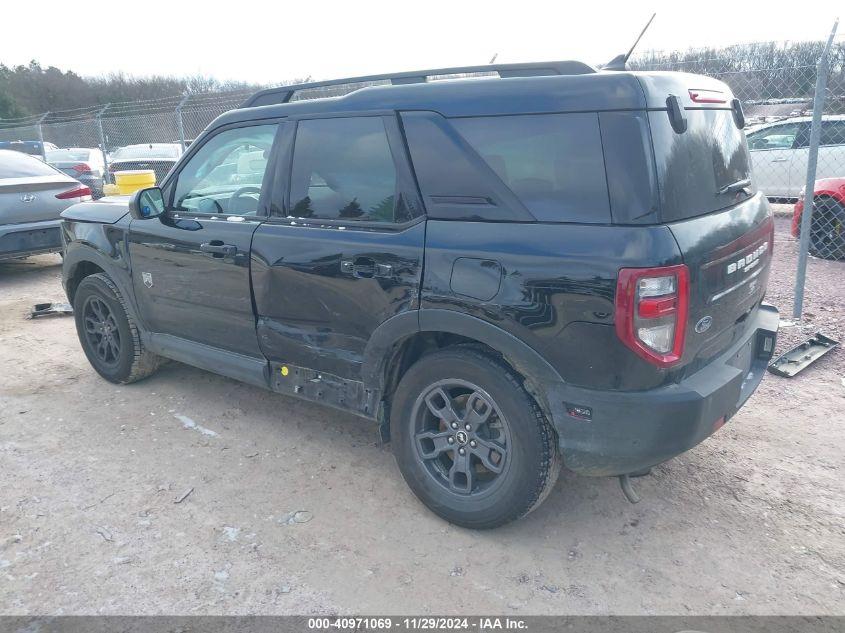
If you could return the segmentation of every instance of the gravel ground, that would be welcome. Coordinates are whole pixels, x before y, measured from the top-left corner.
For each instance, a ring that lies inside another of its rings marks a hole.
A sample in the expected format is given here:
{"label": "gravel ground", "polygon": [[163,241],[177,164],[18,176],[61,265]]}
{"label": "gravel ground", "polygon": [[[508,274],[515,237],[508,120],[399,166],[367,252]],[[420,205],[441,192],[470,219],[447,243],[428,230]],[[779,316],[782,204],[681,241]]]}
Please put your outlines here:
{"label": "gravel ground", "polygon": [[[450,526],[428,512],[405,487],[388,447],[377,444],[375,429],[354,417],[276,395],[173,362],[147,381],[119,388],[103,381],[88,367],[69,317],[30,321],[23,318],[32,303],[62,299],[59,257],[44,256],[0,265],[0,610],[5,614],[155,614],[338,613],[689,614],[845,614],[845,508],[841,470],[845,427],[845,353],[838,349],[791,381],[769,375],[742,411],[714,437],[635,482],[643,502],[630,506],[613,479],[590,479],[564,473],[545,504],[526,519],[492,532],[473,532]],[[818,330],[845,339],[845,263],[810,260],[805,322],[783,328],[780,350]],[[779,219],[769,299],[790,314],[796,248],[784,219]]]}

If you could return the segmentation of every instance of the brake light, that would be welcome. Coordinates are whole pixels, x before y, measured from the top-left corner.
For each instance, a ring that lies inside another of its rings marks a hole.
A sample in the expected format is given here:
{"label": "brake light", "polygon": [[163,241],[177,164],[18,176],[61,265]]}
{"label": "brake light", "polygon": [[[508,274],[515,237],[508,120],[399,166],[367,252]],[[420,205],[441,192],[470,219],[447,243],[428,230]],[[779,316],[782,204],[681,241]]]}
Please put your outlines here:
{"label": "brake light", "polygon": [[88,196],[89,198],[91,195],[91,191],[89,187],[82,185],[79,186],[74,188],[58,194],[57,193],[55,197],[59,199],[65,199],[80,198]]}
{"label": "brake light", "polygon": [[72,169],[79,174],[88,173],[92,172],[91,166],[86,163],[80,163],[73,166]]}
{"label": "brake light", "polygon": [[686,325],[689,307],[689,271],[686,265],[654,268],[632,268],[620,269],[617,283],[615,325],[617,334],[624,343],[642,358],[660,367],[668,367],[678,362],[683,355]]}
{"label": "brake light", "polygon": [[691,100],[695,103],[726,103],[727,101],[724,93],[715,90],[695,89],[690,89],[688,92]]}

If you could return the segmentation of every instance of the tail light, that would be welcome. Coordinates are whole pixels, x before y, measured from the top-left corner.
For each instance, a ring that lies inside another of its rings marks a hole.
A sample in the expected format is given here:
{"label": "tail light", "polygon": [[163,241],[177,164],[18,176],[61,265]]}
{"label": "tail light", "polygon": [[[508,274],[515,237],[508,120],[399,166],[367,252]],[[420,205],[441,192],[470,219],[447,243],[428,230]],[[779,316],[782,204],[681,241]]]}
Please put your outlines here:
{"label": "tail light", "polygon": [[72,169],[79,174],[90,173],[92,172],[91,166],[86,163],[80,163],[73,166]]}
{"label": "tail light", "polygon": [[683,354],[686,325],[689,307],[689,270],[685,264],[658,268],[632,268],[620,269],[617,283],[615,325],[617,334],[622,341],[642,358],[660,367],[668,367],[678,362]]}
{"label": "tail light", "polygon": [[82,185],[74,188],[55,195],[55,197],[62,200],[66,199],[79,198],[88,196],[91,197],[91,191],[89,187]]}

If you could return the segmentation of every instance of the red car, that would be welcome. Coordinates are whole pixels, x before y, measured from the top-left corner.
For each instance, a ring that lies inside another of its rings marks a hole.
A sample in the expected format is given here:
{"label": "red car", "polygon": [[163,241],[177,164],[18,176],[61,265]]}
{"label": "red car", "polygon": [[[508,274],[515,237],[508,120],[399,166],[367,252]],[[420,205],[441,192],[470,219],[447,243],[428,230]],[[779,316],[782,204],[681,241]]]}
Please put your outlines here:
{"label": "red car", "polygon": [[[827,259],[845,259],[845,177],[820,179],[816,181],[813,195],[816,205],[813,214],[809,248],[810,253],[816,256]],[[796,237],[800,236],[800,227],[805,195],[804,189],[802,189],[794,208],[791,231],[792,235]]]}

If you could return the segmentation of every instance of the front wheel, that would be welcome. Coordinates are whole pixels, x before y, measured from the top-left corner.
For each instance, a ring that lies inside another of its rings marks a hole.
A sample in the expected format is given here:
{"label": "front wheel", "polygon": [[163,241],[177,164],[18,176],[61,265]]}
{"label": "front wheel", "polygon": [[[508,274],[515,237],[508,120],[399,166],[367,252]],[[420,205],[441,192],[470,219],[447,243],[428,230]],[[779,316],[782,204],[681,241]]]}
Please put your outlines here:
{"label": "front wheel", "polygon": [[397,463],[408,485],[427,507],[446,520],[461,526],[480,529],[496,527],[525,515],[539,505],[551,489],[560,471],[561,463],[554,432],[542,412],[511,369],[493,356],[469,347],[454,347],[425,356],[408,370],[398,386],[391,410],[391,434]]}
{"label": "front wheel", "polygon": [[136,326],[117,287],[107,275],[99,273],[83,278],[74,295],[73,308],[78,336],[84,352],[94,369],[103,377],[113,383],[124,384],[137,381],[153,373],[161,363],[161,358],[145,349]]}

